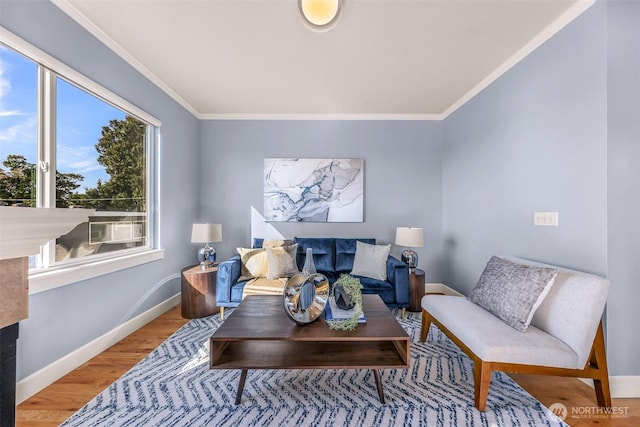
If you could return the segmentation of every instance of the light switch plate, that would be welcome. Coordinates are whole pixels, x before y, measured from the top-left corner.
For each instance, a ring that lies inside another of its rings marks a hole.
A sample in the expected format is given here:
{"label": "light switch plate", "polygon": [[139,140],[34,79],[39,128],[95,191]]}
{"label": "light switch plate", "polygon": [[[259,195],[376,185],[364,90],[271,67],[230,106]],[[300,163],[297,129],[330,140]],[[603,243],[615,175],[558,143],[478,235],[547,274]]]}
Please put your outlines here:
{"label": "light switch plate", "polygon": [[545,226],[558,226],[558,212],[534,212],[534,225]]}

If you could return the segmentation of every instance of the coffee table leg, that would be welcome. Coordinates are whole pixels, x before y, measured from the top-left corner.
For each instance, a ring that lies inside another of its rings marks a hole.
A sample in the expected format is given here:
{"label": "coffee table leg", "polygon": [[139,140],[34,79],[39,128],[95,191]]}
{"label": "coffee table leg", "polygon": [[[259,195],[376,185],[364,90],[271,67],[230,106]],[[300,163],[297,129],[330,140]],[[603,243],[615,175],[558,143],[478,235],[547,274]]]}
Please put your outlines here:
{"label": "coffee table leg", "polygon": [[243,391],[245,382],[248,370],[247,369],[243,369],[242,371],[241,369],[241,374],[238,387],[235,403],[237,406],[240,402]]}
{"label": "coffee table leg", "polygon": [[382,404],[385,404],[385,400],[384,395],[382,384],[380,376],[379,371],[378,369],[373,369],[374,374],[377,388],[379,396],[379,398]]}

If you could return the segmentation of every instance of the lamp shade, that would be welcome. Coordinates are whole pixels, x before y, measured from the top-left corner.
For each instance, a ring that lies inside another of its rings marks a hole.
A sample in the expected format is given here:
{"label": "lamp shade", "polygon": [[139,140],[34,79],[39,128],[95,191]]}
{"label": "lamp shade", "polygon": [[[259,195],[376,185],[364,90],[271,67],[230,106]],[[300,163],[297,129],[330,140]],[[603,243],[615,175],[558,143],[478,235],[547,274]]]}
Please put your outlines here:
{"label": "lamp shade", "polygon": [[193,224],[191,242],[196,243],[222,242],[222,228],[221,224]]}
{"label": "lamp shade", "polygon": [[401,246],[410,247],[415,248],[424,246],[423,237],[423,228],[403,227],[397,227],[396,231],[396,235],[395,244]]}

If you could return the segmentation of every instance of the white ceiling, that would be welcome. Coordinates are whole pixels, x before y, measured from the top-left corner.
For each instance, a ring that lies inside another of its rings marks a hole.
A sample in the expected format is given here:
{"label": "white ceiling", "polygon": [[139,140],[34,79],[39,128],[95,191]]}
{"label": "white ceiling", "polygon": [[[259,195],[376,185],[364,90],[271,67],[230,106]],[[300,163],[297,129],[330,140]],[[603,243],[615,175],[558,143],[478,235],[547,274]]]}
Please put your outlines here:
{"label": "white ceiling", "polygon": [[95,35],[199,118],[369,118],[440,119],[445,117],[589,7],[595,0],[344,0],[344,9],[338,25],[327,33],[312,32],[302,23],[296,0],[53,0],[55,4]]}

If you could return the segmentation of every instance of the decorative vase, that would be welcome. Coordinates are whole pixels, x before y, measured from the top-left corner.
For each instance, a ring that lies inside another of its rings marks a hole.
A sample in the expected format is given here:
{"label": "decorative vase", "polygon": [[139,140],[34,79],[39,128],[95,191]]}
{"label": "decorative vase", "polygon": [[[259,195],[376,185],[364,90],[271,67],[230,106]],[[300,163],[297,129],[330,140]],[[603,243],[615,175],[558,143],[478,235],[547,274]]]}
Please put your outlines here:
{"label": "decorative vase", "polygon": [[334,296],[336,304],[339,308],[344,310],[348,310],[352,309],[355,305],[355,300],[352,295],[347,292],[342,285],[339,284],[334,287]]}
{"label": "decorative vase", "polygon": [[327,320],[328,327],[333,330],[344,330],[351,331],[355,329],[363,315],[362,302],[362,285],[359,279],[347,274],[342,274],[334,284],[333,291],[331,295],[335,300],[336,305],[339,309],[353,311],[352,317]]}
{"label": "decorative vase", "polygon": [[305,277],[317,273],[317,271],[313,260],[312,249],[313,248],[307,248],[306,251],[306,256],[304,264],[301,272]]}

